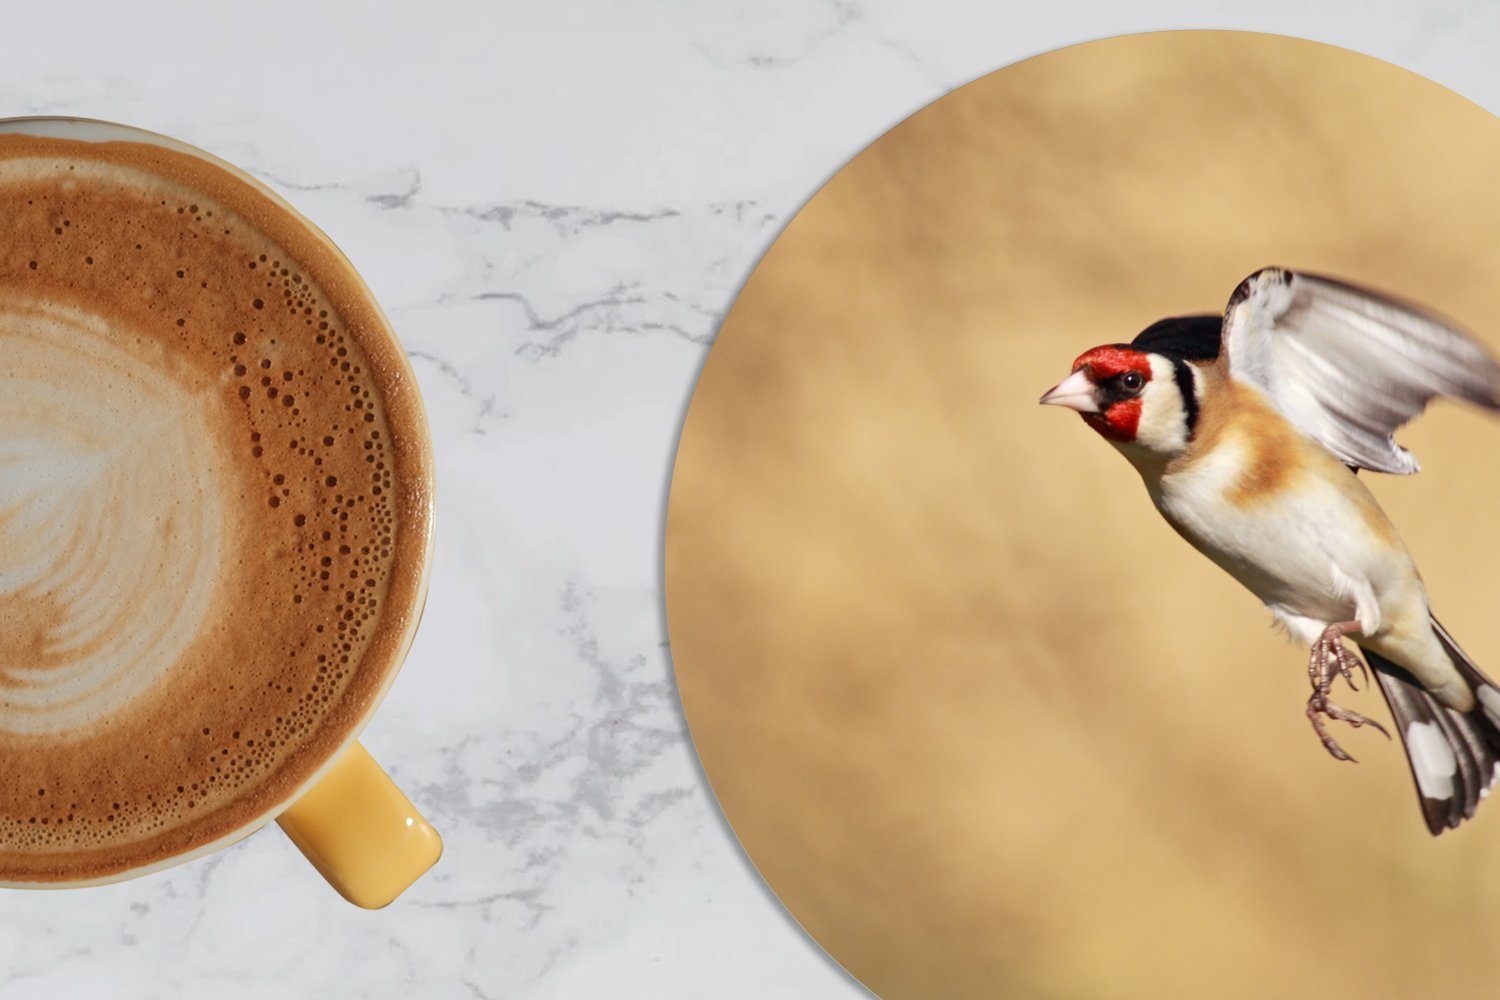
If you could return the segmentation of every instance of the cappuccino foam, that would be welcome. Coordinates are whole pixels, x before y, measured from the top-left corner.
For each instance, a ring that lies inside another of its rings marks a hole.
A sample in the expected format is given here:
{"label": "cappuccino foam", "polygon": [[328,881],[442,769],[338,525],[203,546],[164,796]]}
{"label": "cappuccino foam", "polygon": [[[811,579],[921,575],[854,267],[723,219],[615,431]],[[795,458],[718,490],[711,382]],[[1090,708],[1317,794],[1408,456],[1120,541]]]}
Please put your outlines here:
{"label": "cappuccino foam", "polygon": [[337,250],[270,195],[205,159],[147,144],[0,136],[0,476],[0,805],[0,882],[85,881],[163,862],[238,833],[284,802],[355,733],[380,697],[408,642],[420,592],[430,521],[423,419],[406,366],[369,295]]}

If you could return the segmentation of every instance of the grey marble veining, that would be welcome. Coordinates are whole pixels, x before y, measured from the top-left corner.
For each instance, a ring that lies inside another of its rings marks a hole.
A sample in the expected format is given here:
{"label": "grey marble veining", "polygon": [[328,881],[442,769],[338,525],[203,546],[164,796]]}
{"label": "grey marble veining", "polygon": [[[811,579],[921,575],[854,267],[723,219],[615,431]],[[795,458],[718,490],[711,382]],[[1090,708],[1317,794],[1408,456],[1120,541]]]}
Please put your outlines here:
{"label": "grey marble veining", "polygon": [[424,624],[407,665],[364,741],[442,829],[448,848],[441,865],[395,906],[373,914],[352,909],[327,890],[275,828],[202,862],[122,885],[73,893],[7,893],[0,914],[0,994],[9,997],[853,997],[864,993],[808,941],[745,862],[697,767],[674,690],[660,598],[662,508],[683,409],[718,322],[762,250],[823,179],[884,129],[968,78],[1061,44],[1131,30],[1191,26],[1247,27],[1330,40],[1410,66],[1490,106],[1500,106],[1500,74],[1490,54],[1500,15],[1485,3],[1322,3],[1300,12],[1178,2],[1025,5],[833,0],[472,5],[450,0],[350,14],[331,5],[269,3],[185,11],[155,2],[8,13],[13,50],[0,65],[3,113],[101,116],[157,129],[205,147],[257,173],[330,233],[366,276],[408,346],[430,413],[438,455],[439,513],[434,579]]}

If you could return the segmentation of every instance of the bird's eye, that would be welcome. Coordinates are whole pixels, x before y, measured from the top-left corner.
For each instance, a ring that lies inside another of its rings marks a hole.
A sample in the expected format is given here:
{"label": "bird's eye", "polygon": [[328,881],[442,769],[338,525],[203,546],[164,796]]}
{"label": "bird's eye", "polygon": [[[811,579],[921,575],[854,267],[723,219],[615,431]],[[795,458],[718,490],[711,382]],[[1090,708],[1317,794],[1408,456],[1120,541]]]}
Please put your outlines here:
{"label": "bird's eye", "polygon": [[1121,383],[1122,387],[1131,392],[1139,392],[1144,385],[1145,380],[1142,374],[1134,371],[1124,373],[1121,379]]}

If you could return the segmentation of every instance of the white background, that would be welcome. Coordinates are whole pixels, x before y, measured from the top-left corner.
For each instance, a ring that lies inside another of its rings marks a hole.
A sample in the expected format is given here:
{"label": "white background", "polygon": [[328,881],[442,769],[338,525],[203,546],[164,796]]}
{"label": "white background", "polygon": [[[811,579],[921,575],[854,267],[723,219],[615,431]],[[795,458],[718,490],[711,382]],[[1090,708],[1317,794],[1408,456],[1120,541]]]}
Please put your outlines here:
{"label": "white background", "polygon": [[1500,107],[1500,4],[1439,2],[1285,4],[901,2],[638,0],[541,3],[286,4],[258,1],[238,4],[41,4],[8,8],[0,53],[0,114],[68,113],[127,121],[191,141],[254,171],[325,228],[364,272],[410,350],[433,420],[440,474],[438,548],[429,610],[410,660],[364,740],[446,834],[447,855],[430,876],[385,912],[358,912],[326,889],[274,827],[206,861],[117,887],[60,893],[6,893],[0,903],[0,993],[7,997],[323,997],[628,998],[855,997],[864,993],[802,934],[741,855],[696,765],[674,693],[661,604],[660,537],[673,448],[693,381],[724,309],[777,230],[837,167],[892,124],[956,86],[1017,59],[1089,37],[1175,27],[1230,27],[1294,34],[1357,48],[1420,72],[1491,108]]}

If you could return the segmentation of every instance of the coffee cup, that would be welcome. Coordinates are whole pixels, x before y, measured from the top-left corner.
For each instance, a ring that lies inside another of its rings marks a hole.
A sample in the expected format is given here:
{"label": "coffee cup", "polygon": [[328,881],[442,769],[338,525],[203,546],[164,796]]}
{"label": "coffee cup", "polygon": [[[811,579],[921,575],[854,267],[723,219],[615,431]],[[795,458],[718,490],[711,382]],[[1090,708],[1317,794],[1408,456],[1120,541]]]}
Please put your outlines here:
{"label": "coffee cup", "polygon": [[0,886],[34,888],[95,886],[161,870],[224,848],[275,820],[325,878],[354,904],[383,907],[438,861],[441,838],[357,741],[405,659],[422,611],[431,559],[433,462],[429,431],[411,368],[386,318],[349,260],[286,201],[246,173],[192,146],[136,128],[84,119],[26,118],[0,122],[0,372],[0,757]]}

